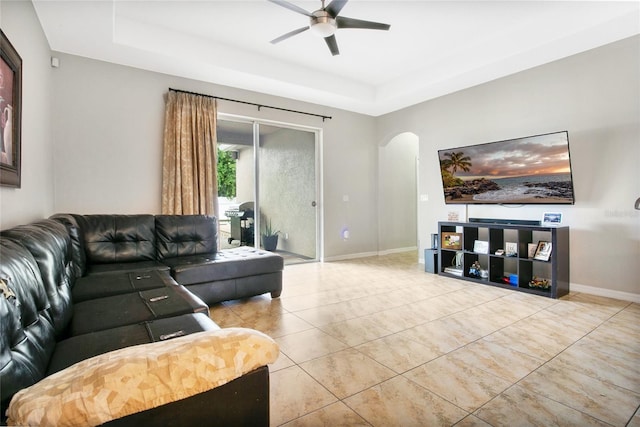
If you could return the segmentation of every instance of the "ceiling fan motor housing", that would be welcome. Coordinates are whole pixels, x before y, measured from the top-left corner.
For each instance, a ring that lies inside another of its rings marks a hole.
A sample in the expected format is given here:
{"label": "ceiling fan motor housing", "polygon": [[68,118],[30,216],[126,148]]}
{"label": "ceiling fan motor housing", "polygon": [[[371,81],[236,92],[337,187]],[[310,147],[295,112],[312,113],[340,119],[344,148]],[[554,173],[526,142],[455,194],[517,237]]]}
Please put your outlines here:
{"label": "ceiling fan motor housing", "polygon": [[329,13],[324,10],[318,10],[313,12],[310,21],[310,27],[312,31],[319,35],[323,37],[328,37],[334,34],[337,30],[337,24],[335,18],[330,15]]}

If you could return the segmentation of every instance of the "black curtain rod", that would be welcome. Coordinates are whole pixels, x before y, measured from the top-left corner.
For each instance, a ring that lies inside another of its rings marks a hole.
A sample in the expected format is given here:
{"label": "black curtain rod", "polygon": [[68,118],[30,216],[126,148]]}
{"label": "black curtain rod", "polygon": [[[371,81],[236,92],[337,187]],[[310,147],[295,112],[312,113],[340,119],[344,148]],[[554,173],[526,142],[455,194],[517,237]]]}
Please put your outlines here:
{"label": "black curtain rod", "polygon": [[271,106],[244,101],[227,98],[204,94],[194,92],[171,88],[168,89],[171,91],[183,93],[200,96],[227,101],[250,105],[256,106],[259,112],[261,108],[266,108],[283,111],[306,115],[322,118],[323,122],[327,119],[332,119],[332,117],[318,114],[311,113],[295,110]]}

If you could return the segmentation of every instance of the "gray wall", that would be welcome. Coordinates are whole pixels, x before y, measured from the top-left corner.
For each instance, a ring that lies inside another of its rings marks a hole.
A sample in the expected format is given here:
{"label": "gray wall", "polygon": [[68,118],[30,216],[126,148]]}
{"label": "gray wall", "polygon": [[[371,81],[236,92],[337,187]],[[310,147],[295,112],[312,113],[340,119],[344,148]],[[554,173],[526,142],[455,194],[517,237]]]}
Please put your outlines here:
{"label": "gray wall", "polygon": [[[593,292],[607,290],[633,294],[637,300],[640,292],[637,263],[640,258],[640,211],[633,210],[633,203],[640,194],[640,36],[625,40],[380,117],[377,122],[381,144],[399,133],[409,131],[418,134],[420,142],[419,194],[428,195],[428,201],[419,203],[419,236],[421,250],[429,245],[429,234],[437,232],[437,221],[446,220],[448,211],[457,210],[462,216],[494,218],[540,219],[544,211],[555,211],[564,213],[563,224],[571,227],[571,281],[575,289],[587,289]],[[444,205],[436,150],[568,129],[576,197],[575,206],[528,206],[517,208],[494,206],[469,206],[467,213],[464,208],[451,208]]]}
{"label": "gray wall", "polygon": [[0,228],[5,228],[39,219],[49,215],[53,207],[54,193],[53,180],[53,154],[54,150],[52,134],[51,109],[51,81],[50,50],[33,8],[31,2],[11,2],[1,1],[0,6],[0,26],[7,37],[22,58],[23,64],[22,133],[22,184],[20,189],[0,187]]}
{"label": "gray wall", "polygon": [[[322,121],[318,118],[289,113],[222,101],[218,105],[218,112],[322,128],[324,133],[322,157],[325,165],[323,187],[325,252],[327,258],[340,257],[357,253],[377,253],[377,247],[376,168],[375,119],[367,116],[236,89],[141,70],[54,52],[60,59],[60,67],[53,71],[55,164],[55,210],[87,213],[112,212],[121,213],[160,212],[162,137],[164,117],[164,95],[169,87],[333,116],[333,120]],[[351,238],[345,241],[340,238],[340,231],[345,222],[351,227]],[[349,217],[342,208],[342,194],[351,194]]]}
{"label": "gray wall", "polygon": [[379,221],[379,248],[382,253],[416,248],[417,244],[417,176],[416,163],[418,155],[419,141],[417,135],[410,133],[404,133],[396,136],[390,141],[379,149],[379,201],[378,205]]}

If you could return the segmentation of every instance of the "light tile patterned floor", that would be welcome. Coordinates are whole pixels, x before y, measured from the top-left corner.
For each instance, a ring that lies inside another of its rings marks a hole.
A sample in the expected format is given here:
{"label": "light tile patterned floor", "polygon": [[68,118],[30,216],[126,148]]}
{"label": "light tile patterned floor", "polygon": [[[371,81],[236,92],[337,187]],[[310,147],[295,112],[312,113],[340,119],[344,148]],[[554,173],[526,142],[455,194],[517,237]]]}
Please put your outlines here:
{"label": "light tile patterned floor", "polygon": [[640,426],[640,304],[575,293],[557,300],[446,278],[424,272],[415,252],[337,262],[300,264],[285,267],[283,293],[280,299],[271,300],[268,295],[212,306],[212,318],[223,327],[238,326],[258,329],[272,336],[281,345],[280,359],[270,367],[271,425],[298,426]]}

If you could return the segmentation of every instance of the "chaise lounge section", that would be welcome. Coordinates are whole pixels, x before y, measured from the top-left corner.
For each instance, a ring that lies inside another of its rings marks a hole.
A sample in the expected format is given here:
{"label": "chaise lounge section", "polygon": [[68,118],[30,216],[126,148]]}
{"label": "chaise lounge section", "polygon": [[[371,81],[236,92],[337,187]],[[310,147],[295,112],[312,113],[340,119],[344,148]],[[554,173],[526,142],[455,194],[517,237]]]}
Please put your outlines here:
{"label": "chaise lounge section", "polygon": [[282,273],[284,266],[283,258],[275,253],[248,247],[218,250],[218,226],[216,217],[200,215],[94,215],[58,214],[51,217],[77,230],[76,246],[83,275],[94,276],[100,274],[122,271],[132,272],[137,271],[169,270],[173,278],[203,300],[209,306],[223,301],[270,293],[273,298],[279,297],[282,290]]}

